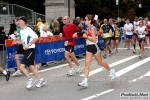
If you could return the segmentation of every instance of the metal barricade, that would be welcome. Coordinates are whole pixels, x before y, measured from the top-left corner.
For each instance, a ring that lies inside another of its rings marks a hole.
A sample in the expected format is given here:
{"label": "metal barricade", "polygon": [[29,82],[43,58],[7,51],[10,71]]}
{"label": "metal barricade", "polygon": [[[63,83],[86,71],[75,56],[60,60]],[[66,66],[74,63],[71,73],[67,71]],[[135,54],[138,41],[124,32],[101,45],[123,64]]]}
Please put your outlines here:
{"label": "metal barricade", "polygon": [[6,59],[5,48],[5,44],[0,44],[0,47],[4,49],[0,50],[0,67],[3,67],[5,70],[7,68],[6,63]]}

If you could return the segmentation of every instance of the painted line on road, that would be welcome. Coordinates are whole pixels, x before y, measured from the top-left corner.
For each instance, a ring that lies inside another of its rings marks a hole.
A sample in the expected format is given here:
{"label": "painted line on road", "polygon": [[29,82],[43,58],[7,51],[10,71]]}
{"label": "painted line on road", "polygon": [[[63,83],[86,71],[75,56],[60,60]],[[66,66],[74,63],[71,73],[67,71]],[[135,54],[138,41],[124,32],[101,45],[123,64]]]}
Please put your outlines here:
{"label": "painted line on road", "polygon": [[[137,55],[133,55],[135,56],[131,56],[123,59],[110,64],[109,65],[110,67],[114,67],[114,66],[118,65],[127,61],[135,58],[139,56]],[[89,77],[104,70],[106,69],[102,67],[103,68],[99,68],[95,70],[89,72]],[[84,74],[83,74],[79,76],[84,76]]]}
{"label": "painted line on road", "polygon": [[[136,68],[141,65],[149,61],[150,61],[150,57],[149,57],[145,59],[138,62],[139,63],[132,64],[132,65],[127,67],[122,70],[118,71],[116,77],[117,75],[120,76],[126,73],[127,72],[131,71],[132,69]],[[88,100],[101,96],[110,92],[114,91],[116,89],[109,89],[105,91],[97,94],[95,94],[86,98],[80,100]],[[140,77],[137,78],[130,81],[128,82],[130,83],[135,82],[140,79],[141,79],[146,76],[150,76],[150,71]],[[124,71],[125,71],[125,72],[124,73]]]}
{"label": "painted line on road", "polygon": [[147,76],[150,76],[150,71],[145,74],[141,76],[130,81],[129,82],[129,83],[136,82],[136,81],[141,79]]}
{"label": "painted line on road", "polygon": [[[126,48],[116,48],[119,49],[128,49]],[[138,47],[136,47],[136,49],[141,49]],[[150,47],[145,47],[149,49]],[[133,49],[135,48],[131,48],[129,49]]]}
{"label": "painted line on road", "polygon": [[147,58],[146,58],[140,61],[129,66],[117,72],[116,72],[115,76],[116,74],[116,77],[119,77],[124,74],[140,66],[149,61],[150,61],[150,57],[149,57]]}
{"label": "painted line on road", "polygon": [[[60,65],[54,67],[45,69],[44,70],[40,70],[37,72],[41,72],[39,73],[44,72],[51,70],[57,69],[65,66],[68,66],[68,63]],[[80,59],[82,60],[77,60],[80,62],[86,59]],[[30,73],[31,76],[33,73]],[[74,64],[76,63],[71,63]]]}
{"label": "painted line on road", "polygon": [[143,76],[150,76],[150,71],[148,72]]}
{"label": "painted line on road", "polygon": [[110,92],[114,91],[114,89],[110,89],[102,92],[89,97],[82,99],[80,100],[89,100],[100,96]]}

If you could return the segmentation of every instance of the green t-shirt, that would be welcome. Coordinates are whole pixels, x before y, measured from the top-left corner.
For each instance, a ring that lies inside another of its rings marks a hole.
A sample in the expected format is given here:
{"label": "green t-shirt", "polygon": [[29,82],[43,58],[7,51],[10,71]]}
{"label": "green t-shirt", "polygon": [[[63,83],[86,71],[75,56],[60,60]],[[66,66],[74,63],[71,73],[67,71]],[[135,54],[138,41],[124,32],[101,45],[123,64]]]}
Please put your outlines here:
{"label": "green t-shirt", "polygon": [[[18,30],[16,30],[18,34],[17,36],[20,41],[21,39],[20,31],[22,29],[18,26],[15,28]],[[17,44],[20,45],[22,44]]]}

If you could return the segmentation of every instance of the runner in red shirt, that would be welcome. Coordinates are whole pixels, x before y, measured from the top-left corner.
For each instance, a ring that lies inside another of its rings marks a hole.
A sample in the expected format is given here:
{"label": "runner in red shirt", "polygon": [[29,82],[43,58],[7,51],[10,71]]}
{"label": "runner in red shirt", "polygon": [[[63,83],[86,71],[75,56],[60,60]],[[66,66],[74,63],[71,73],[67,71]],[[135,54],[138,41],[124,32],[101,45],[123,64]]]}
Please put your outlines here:
{"label": "runner in red shirt", "polygon": [[73,35],[80,29],[75,25],[70,23],[70,18],[69,16],[65,16],[63,19],[63,21],[65,25],[63,27],[63,32],[65,39],[65,44],[64,42],[65,48],[65,57],[70,67],[70,69],[67,74],[68,76],[73,75],[74,71],[71,60],[72,59],[78,67],[77,71],[75,72],[77,73],[81,73],[83,68],[79,63],[74,53],[75,39],[74,41]]}
{"label": "runner in red shirt", "polygon": [[148,25],[150,24],[146,25],[146,31],[148,31],[147,36],[150,36],[150,25]]}
{"label": "runner in red shirt", "polygon": [[145,43],[146,47],[145,47],[147,50],[147,44],[149,43],[147,43],[149,39],[150,35],[150,24],[147,23],[146,28],[147,33],[146,34],[146,39]]}

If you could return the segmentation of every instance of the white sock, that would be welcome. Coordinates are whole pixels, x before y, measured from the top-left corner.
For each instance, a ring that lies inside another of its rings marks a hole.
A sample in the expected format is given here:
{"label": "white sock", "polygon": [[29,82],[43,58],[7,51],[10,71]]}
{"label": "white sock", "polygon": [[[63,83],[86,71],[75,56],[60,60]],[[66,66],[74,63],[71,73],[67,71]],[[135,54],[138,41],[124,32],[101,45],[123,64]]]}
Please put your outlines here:
{"label": "white sock", "polygon": [[73,68],[69,68],[72,70],[73,70]]}
{"label": "white sock", "polygon": [[3,72],[4,75],[7,75],[7,73],[5,69]]}
{"label": "white sock", "polygon": [[30,81],[34,79],[30,78],[29,81],[30,79]]}
{"label": "white sock", "polygon": [[88,78],[84,78],[84,82],[87,82],[88,80]]}
{"label": "white sock", "polygon": [[38,79],[41,80],[43,80],[43,78]]}
{"label": "white sock", "polygon": [[22,72],[19,70],[17,70],[17,72]]}

